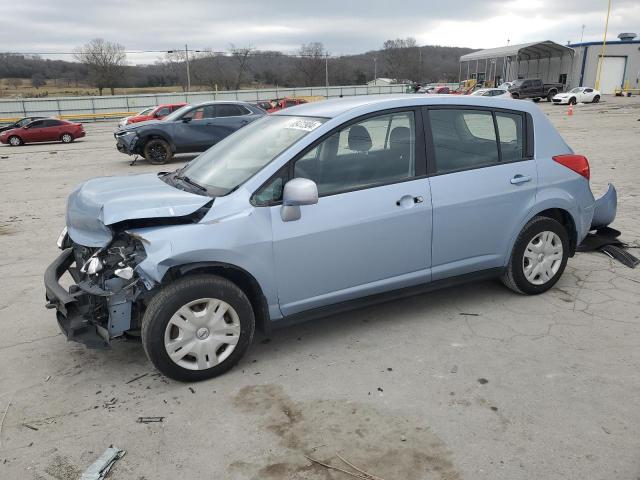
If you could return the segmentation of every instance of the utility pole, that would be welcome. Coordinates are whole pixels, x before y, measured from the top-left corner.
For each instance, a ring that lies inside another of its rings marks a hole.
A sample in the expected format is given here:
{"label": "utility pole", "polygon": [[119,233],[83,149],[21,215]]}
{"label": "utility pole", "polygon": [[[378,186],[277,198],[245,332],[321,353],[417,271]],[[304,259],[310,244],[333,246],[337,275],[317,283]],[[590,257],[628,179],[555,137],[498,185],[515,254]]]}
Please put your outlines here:
{"label": "utility pole", "polygon": [[191,91],[190,90],[191,85],[190,80],[189,58],[188,53],[188,48],[186,43],[185,46],[185,55],[186,63],[187,83],[187,92]]}
{"label": "utility pole", "polygon": [[595,85],[595,89],[598,90],[600,89],[600,82],[602,66],[604,62],[604,58],[606,50],[606,38],[607,34],[609,17],[610,13],[611,5],[611,0],[609,0],[608,5],[607,15],[606,17],[604,34],[602,47],[598,65],[596,80]]}
{"label": "utility pole", "polygon": [[[191,87],[190,77],[189,56],[189,52],[200,52],[200,50],[189,50],[187,44],[185,44],[184,52],[185,52],[186,74],[187,78],[187,82],[186,91],[189,92]],[[171,54],[180,52],[180,50],[168,50],[167,53]]]}
{"label": "utility pole", "polygon": [[377,57],[374,56],[373,58],[374,66],[374,78],[373,76],[374,83],[374,85],[377,78]]}
{"label": "utility pole", "polygon": [[584,31],[586,26],[585,24],[582,24],[581,31],[580,43],[584,43],[583,42]]}
{"label": "utility pole", "polygon": [[329,83],[328,64],[328,53],[329,52],[325,51],[325,79],[326,93],[327,99],[329,96]]}

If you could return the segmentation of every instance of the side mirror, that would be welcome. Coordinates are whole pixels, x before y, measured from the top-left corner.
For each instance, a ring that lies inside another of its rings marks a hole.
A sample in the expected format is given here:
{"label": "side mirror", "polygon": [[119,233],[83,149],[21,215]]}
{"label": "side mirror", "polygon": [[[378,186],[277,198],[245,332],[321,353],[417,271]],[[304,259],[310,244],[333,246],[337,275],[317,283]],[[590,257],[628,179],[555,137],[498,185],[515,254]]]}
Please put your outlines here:
{"label": "side mirror", "polygon": [[299,220],[301,216],[300,206],[305,205],[313,205],[318,203],[318,194],[317,185],[311,180],[304,178],[295,178],[285,184],[283,194],[283,204],[281,208],[281,217],[284,222]]}

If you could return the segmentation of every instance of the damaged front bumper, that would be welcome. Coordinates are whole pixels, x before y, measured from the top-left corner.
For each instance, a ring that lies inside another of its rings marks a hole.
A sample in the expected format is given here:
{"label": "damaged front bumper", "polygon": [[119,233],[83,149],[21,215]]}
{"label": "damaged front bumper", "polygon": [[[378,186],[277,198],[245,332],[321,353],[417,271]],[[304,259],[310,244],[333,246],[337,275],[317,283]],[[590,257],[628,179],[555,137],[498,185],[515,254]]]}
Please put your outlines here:
{"label": "damaged front bumper", "polygon": [[119,152],[129,155],[137,154],[139,153],[137,147],[138,147],[139,139],[138,135],[132,131],[126,131],[122,132],[117,132],[113,134],[116,140],[116,147]]}
{"label": "damaged front bumper", "polygon": [[[68,340],[79,342],[90,348],[106,348],[112,338],[120,336],[133,327],[133,306],[136,295],[133,282],[127,283],[124,279],[114,278],[107,280],[107,290],[87,279],[83,279],[80,270],[72,265],[77,261],[72,248],[67,248],[57,257],[45,271],[44,280],[47,304],[47,308],[55,309],[58,325]],[[61,277],[68,272],[75,282],[68,290],[59,283]]]}
{"label": "damaged front bumper", "polygon": [[609,183],[607,192],[601,197],[595,201],[595,207],[590,230],[596,230],[608,226],[614,221],[617,210],[617,193],[615,187]]}

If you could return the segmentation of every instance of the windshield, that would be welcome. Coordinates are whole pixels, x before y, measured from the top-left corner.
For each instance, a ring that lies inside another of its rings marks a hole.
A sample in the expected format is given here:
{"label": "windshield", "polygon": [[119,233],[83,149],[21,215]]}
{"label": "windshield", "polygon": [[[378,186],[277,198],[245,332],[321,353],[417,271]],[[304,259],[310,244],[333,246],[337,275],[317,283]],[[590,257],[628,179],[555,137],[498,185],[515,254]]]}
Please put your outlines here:
{"label": "windshield", "polygon": [[185,105],[166,116],[163,120],[168,122],[177,120],[181,118],[185,111],[193,107],[190,105]]}
{"label": "windshield", "polygon": [[582,91],[582,89],[580,88],[575,88],[571,90],[570,89],[570,93],[578,93]]}
{"label": "windshield", "polygon": [[146,115],[147,115],[156,107],[149,107],[138,113],[137,115],[141,116]]}
{"label": "windshield", "polygon": [[215,195],[226,195],[266,166],[280,154],[306,135],[320,126],[326,119],[307,117],[285,116],[266,116],[244,127],[209,149],[190,162],[179,174],[185,176],[203,186]]}
{"label": "windshield", "polygon": [[24,118],[15,123],[15,126],[20,127],[22,127],[29,123],[34,119],[31,118]]}

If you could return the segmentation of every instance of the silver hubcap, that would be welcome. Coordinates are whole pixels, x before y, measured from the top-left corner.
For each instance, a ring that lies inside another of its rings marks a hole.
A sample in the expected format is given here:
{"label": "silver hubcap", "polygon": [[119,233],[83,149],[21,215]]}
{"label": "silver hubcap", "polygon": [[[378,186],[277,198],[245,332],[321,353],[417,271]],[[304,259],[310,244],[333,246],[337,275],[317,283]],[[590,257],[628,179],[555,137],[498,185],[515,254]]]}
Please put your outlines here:
{"label": "silver hubcap", "polygon": [[234,350],[240,337],[240,320],[236,311],[227,303],[221,300],[212,298],[203,298],[191,302],[178,309],[169,321],[165,330],[164,341],[165,348],[172,361],[183,368],[191,370],[202,370],[210,368],[224,361]]}
{"label": "silver hubcap", "polygon": [[16,137],[12,137],[10,140],[10,144],[16,146],[20,144],[20,140]]}
{"label": "silver hubcap", "polygon": [[63,142],[67,143],[71,141],[71,136],[67,134],[64,134],[62,138]]}
{"label": "silver hubcap", "polygon": [[561,239],[556,233],[549,231],[545,231],[534,236],[525,249],[523,260],[523,269],[526,279],[531,283],[535,285],[543,285],[553,278],[560,268],[563,257],[563,248]]}

